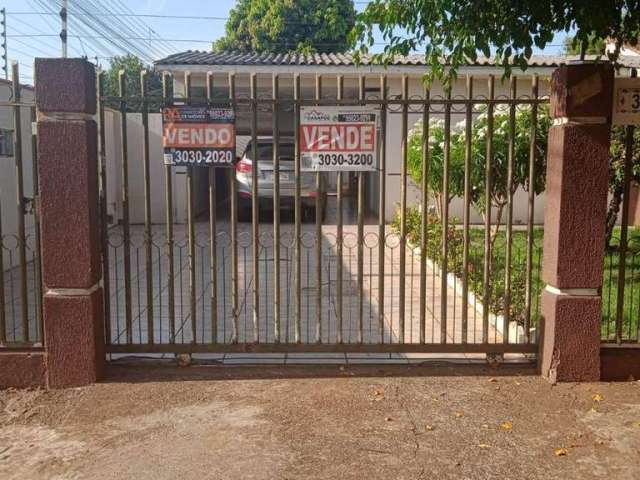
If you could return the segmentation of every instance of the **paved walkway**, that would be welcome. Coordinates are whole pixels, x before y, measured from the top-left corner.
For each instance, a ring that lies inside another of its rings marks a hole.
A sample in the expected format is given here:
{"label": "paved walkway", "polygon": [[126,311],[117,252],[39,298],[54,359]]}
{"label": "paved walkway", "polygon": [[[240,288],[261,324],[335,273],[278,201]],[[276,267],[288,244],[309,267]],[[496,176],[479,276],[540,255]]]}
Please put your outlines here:
{"label": "paved walkway", "polygon": [[[337,241],[343,244],[342,311],[342,336],[345,343],[356,343],[359,337],[360,307],[357,279],[358,263],[358,239],[353,210],[346,207],[343,238],[337,239],[335,204],[331,202],[327,218],[322,227],[322,280],[318,288],[317,275],[315,223],[302,224],[303,246],[301,256],[301,341],[315,344],[318,321],[321,326],[321,342],[337,343],[339,322]],[[378,250],[381,244],[375,219],[365,224],[363,252],[362,336],[365,343],[398,343],[401,337],[400,312],[400,290],[403,279],[405,287],[405,318],[404,339],[405,343],[418,343],[420,339],[420,253],[407,246],[405,257],[406,266],[404,278],[400,278],[400,238],[388,226],[384,243],[384,293],[383,340],[379,333],[379,314],[380,310]],[[208,221],[200,221],[196,223],[195,288],[196,303],[195,321],[191,311],[188,245],[185,225],[175,225],[176,246],[174,250],[176,334],[178,343],[191,343],[195,329],[197,343],[210,343],[213,337],[212,327],[210,241]],[[131,300],[130,309],[133,343],[145,343],[148,337],[147,324],[149,314],[153,318],[156,343],[168,343],[170,336],[168,306],[167,258],[165,254],[165,234],[163,225],[153,226],[151,285],[153,300],[150,311],[147,300],[146,249],[143,226],[131,226]],[[425,272],[426,286],[425,339],[427,343],[439,343],[441,328],[441,301],[447,301],[446,338],[447,343],[462,343],[462,298],[458,286],[448,287],[443,296],[439,272],[427,267]],[[274,318],[274,253],[272,220],[263,216],[260,225],[258,284],[258,340],[262,343],[274,342],[276,333]],[[295,310],[293,224],[291,215],[283,215],[280,227],[280,297],[281,341],[292,342],[295,338]],[[221,214],[217,236],[217,292],[218,342],[231,342],[233,333],[231,274],[231,249],[229,223]],[[253,343],[256,339],[253,321],[253,272],[251,223],[242,223],[238,225],[239,341]],[[121,227],[110,230],[110,250],[111,326],[113,343],[125,342],[127,312],[124,263],[124,247]],[[467,343],[482,343],[482,319],[472,303],[468,308]],[[490,327],[489,342],[501,342],[500,334]],[[318,294],[321,300],[321,307],[316,306]]]}

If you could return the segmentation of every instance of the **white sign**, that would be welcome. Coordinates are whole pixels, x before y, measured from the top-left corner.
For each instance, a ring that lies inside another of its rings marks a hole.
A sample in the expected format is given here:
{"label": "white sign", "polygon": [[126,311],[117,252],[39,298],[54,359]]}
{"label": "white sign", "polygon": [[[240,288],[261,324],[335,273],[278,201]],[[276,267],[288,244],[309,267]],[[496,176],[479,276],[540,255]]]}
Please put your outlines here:
{"label": "white sign", "polygon": [[614,86],[613,113],[611,122],[615,125],[640,125],[640,78],[616,78]]}
{"label": "white sign", "polygon": [[361,106],[351,107],[312,107],[301,107],[300,116],[299,139],[302,171],[375,171],[378,165],[377,150],[378,142],[377,137],[378,113],[374,108]]}

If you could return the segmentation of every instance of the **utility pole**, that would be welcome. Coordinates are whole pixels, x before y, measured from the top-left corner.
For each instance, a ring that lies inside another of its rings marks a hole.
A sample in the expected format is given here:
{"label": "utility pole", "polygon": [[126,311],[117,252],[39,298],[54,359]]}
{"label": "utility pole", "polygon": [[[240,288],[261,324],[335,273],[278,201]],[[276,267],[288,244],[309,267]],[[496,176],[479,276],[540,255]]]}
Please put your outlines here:
{"label": "utility pole", "polygon": [[62,20],[62,26],[61,30],[60,37],[62,41],[62,57],[67,59],[67,47],[68,39],[67,28],[68,6],[68,0],[63,0],[62,5],[60,12],[61,22]]}
{"label": "utility pole", "polygon": [[2,53],[3,67],[5,79],[8,79],[8,62],[7,39],[6,12],[5,7],[0,10],[1,17],[2,35],[2,49],[3,49]]}

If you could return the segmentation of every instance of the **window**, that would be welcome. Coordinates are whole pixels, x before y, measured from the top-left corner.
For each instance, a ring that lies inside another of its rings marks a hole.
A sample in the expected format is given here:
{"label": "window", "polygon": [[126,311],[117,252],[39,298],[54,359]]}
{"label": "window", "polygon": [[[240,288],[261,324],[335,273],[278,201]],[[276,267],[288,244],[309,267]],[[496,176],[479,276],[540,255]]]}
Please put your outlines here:
{"label": "window", "polygon": [[13,130],[0,128],[0,156],[10,157],[14,155]]}

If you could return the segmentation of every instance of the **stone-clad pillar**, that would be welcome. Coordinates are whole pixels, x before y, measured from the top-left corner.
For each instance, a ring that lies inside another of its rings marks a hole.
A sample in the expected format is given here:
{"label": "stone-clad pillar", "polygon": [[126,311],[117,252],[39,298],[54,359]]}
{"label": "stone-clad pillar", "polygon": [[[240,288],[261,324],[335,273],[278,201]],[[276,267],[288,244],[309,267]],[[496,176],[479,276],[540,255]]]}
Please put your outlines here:
{"label": "stone-clad pillar", "polygon": [[99,377],[105,360],[103,335],[104,321],[101,275],[98,196],[97,126],[93,118],[96,112],[96,89],[94,67],[83,59],[37,59],[35,64],[36,80],[36,101],[38,113],[37,135],[38,139],[38,172],[40,193],[44,335],[46,354],[47,384],[52,388],[86,385],[96,381]]}
{"label": "stone-clad pillar", "polygon": [[577,63],[560,67],[554,72],[551,87],[551,113],[553,121],[548,140],[548,158],[546,182],[542,280],[548,285],[542,295],[542,310],[544,325],[541,364],[542,374],[552,381],[596,381],[600,379],[600,358],[601,288],[602,284],[605,240],[605,223],[608,183],[608,170],[613,81],[613,68],[609,64]]}

